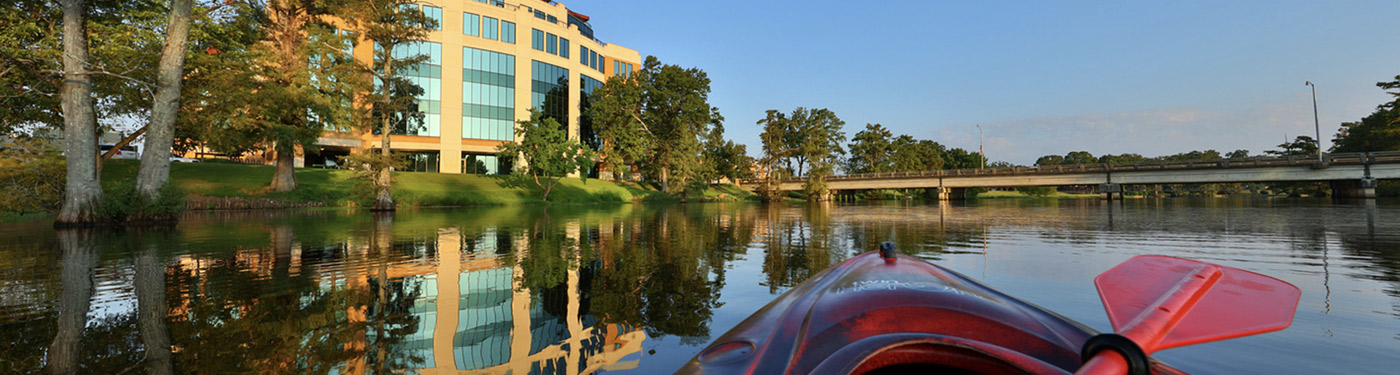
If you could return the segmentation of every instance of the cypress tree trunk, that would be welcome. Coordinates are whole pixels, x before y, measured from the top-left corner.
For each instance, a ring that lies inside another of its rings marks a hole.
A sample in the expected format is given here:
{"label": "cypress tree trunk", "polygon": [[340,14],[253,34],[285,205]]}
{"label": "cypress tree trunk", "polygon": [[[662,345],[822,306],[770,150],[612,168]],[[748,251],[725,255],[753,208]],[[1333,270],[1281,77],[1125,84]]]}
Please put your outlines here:
{"label": "cypress tree trunk", "polygon": [[95,207],[101,199],[102,194],[97,167],[97,144],[91,82],[85,67],[88,59],[88,50],[84,24],[86,9],[84,0],[60,0],[64,15],[63,36],[63,56],[64,82],[60,90],[62,111],[64,117],[63,146],[67,161],[66,182],[63,200],[54,227],[65,227],[89,224],[96,221]]}
{"label": "cypress tree trunk", "polygon": [[174,0],[170,11],[166,39],[158,68],[157,88],[136,183],[136,190],[150,199],[156,198],[160,190],[169,180],[171,148],[173,141],[175,121],[178,112],[184,59],[190,26],[193,0]]}
{"label": "cypress tree trunk", "polygon": [[89,230],[61,230],[57,232],[59,245],[62,251],[61,290],[58,307],[59,312],[56,335],[48,350],[46,359],[48,372],[55,375],[77,374],[78,369],[79,355],[83,333],[87,321],[86,317],[94,291],[93,284],[93,272],[96,264],[95,247],[97,242],[94,233]]}
{"label": "cypress tree trunk", "polygon": [[155,245],[148,245],[136,258],[135,291],[138,303],[138,327],[145,349],[145,363],[148,373],[154,375],[174,375],[173,369],[170,334],[165,320],[167,315],[165,266],[157,256]]}
{"label": "cypress tree trunk", "polygon": [[278,192],[288,192],[296,189],[297,183],[294,171],[295,163],[295,145],[285,142],[279,142],[275,147],[276,156],[275,169],[274,175],[270,186],[273,191]]}
{"label": "cypress tree trunk", "polygon": [[391,156],[391,141],[390,134],[392,130],[391,123],[391,115],[389,111],[395,109],[392,104],[390,78],[393,74],[392,65],[392,59],[387,59],[383,70],[384,84],[382,88],[384,94],[382,103],[385,107],[381,114],[381,133],[382,137],[380,150],[382,159],[379,170],[375,174],[373,181],[376,188],[375,202],[370,211],[395,211],[396,207],[392,197],[389,161]]}

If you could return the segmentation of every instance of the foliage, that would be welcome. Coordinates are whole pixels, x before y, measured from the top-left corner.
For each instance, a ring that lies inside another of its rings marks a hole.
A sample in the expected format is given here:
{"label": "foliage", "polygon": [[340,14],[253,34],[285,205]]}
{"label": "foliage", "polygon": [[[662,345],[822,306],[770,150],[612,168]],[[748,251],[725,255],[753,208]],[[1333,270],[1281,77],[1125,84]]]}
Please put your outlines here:
{"label": "foliage", "polygon": [[680,187],[684,187],[686,182],[699,176],[699,166],[702,139],[713,131],[722,132],[722,117],[716,108],[709,105],[710,80],[705,72],[697,68],[684,68],[674,65],[663,65],[655,56],[647,56],[639,74],[644,90],[641,116],[653,136],[660,141],[653,144],[645,170],[662,182],[663,190],[673,191],[670,180],[675,179]]}
{"label": "foliage", "polygon": [[892,133],[880,124],[867,124],[865,129],[855,134],[849,147],[850,155],[846,165],[846,173],[892,172],[894,162],[889,157],[893,152],[892,143]]}
{"label": "foliage", "polygon": [[519,142],[505,143],[497,147],[499,158],[507,160],[522,159],[525,165],[518,168],[533,177],[534,183],[542,189],[541,199],[547,201],[550,192],[559,180],[571,173],[579,173],[581,179],[586,180],[587,170],[592,168],[594,153],[575,140],[569,140],[566,133],[554,118],[546,117],[537,109],[531,109],[531,118],[527,121],[520,121],[515,128],[515,135]]}
{"label": "foliage", "polygon": [[943,169],[946,163],[944,156],[948,151],[945,146],[930,140],[915,140],[912,136],[901,135],[892,141],[891,148],[893,152],[890,158],[892,162],[892,171],[926,171]]}
{"label": "foliage", "polygon": [[823,199],[828,192],[824,179],[834,173],[835,166],[839,164],[841,155],[845,153],[840,143],[847,139],[842,129],[845,123],[829,110],[824,108],[808,110],[800,107],[793,112],[791,119],[797,132],[793,139],[796,151],[808,162],[809,170],[804,185],[804,191],[809,199]]}
{"label": "foliage", "polygon": [[725,179],[732,181],[737,181],[741,179],[752,177],[752,166],[755,160],[747,154],[746,146],[716,137],[707,141],[704,145],[703,163],[705,168],[699,181],[704,182]]}
{"label": "foliage", "polygon": [[1090,153],[1086,151],[1074,151],[1066,154],[1063,160],[1063,164],[1068,165],[1072,165],[1093,164],[1098,162],[1098,159],[1096,158]]}
{"label": "foliage", "polygon": [[597,148],[602,168],[613,173],[619,178],[624,179],[629,166],[643,162],[656,140],[642,120],[642,108],[646,91],[640,80],[641,74],[636,74],[629,76],[616,76],[607,80],[588,97],[590,107],[583,113],[592,123],[595,134],[601,141]]}
{"label": "foliage", "polygon": [[954,148],[944,151],[943,158],[945,160],[944,169],[977,169],[983,166],[982,158],[979,154],[959,148]]}
{"label": "foliage", "polygon": [[352,195],[360,206],[370,206],[382,189],[390,189],[391,185],[382,185],[375,181],[381,171],[402,169],[407,166],[407,159],[404,154],[397,152],[392,152],[388,154],[373,152],[367,150],[362,152],[356,152],[346,156],[342,160],[347,169],[352,171],[355,184],[352,191]]}
{"label": "foliage", "polygon": [[1282,143],[1278,145],[1279,150],[1266,150],[1265,153],[1270,155],[1283,156],[1316,155],[1318,151],[1318,143],[1314,138],[1307,136],[1298,136],[1294,141]]}
{"label": "foliage", "polygon": [[423,93],[423,89],[400,73],[416,68],[430,57],[423,55],[402,55],[401,48],[427,37],[430,28],[436,27],[435,22],[419,10],[416,0],[386,0],[382,1],[349,2],[341,9],[340,18],[350,23],[354,40],[365,40],[374,44],[372,66],[357,60],[356,71],[373,78],[372,92],[365,92],[369,85],[360,85],[357,94],[366,100],[370,116],[355,116],[362,120],[353,125],[362,130],[376,130],[382,136],[379,146],[381,161],[366,163],[372,169],[375,198],[372,210],[390,211],[394,209],[391,170],[383,167],[393,164],[391,136],[394,129],[422,123],[424,116],[418,109],[416,97]]}
{"label": "foliage", "polygon": [[1047,197],[1055,194],[1057,190],[1055,186],[1035,186],[1031,187],[1019,187],[1015,190],[1027,196],[1038,197]]}
{"label": "foliage", "polygon": [[1251,157],[1248,150],[1244,149],[1239,149],[1234,151],[1233,151],[1226,154],[1226,157],[1230,159],[1242,159]]}
{"label": "foliage", "polygon": [[27,138],[0,141],[0,212],[5,212],[22,214],[37,212],[52,212],[58,209],[64,190],[66,167],[65,161],[56,147],[41,139]]}
{"label": "foliage", "polygon": [[687,68],[661,63],[655,56],[647,56],[640,70],[630,77],[614,77],[595,90],[587,100],[589,105],[585,112],[597,136],[603,140],[598,149],[605,169],[621,174],[628,170],[627,166],[637,166],[650,178],[660,182],[664,190],[671,192],[687,188],[692,180],[706,178],[707,168],[702,161],[706,140],[719,138],[723,134],[722,119],[717,109],[709,105],[710,80],[705,72],[697,68]]}
{"label": "foliage", "polygon": [[1061,165],[1065,164],[1063,156],[1055,155],[1046,155],[1037,159],[1034,164],[1036,166],[1044,166]]}
{"label": "foliage", "polygon": [[[91,71],[92,91],[99,125],[109,129],[143,116],[149,111],[158,54],[148,52],[160,50],[163,40],[160,30],[166,27],[165,3],[149,0],[93,0],[87,2],[86,24],[89,54],[87,69]],[[58,93],[62,80],[62,11],[53,2],[38,0],[19,0],[0,8],[0,87],[7,87],[6,93],[0,95],[0,130],[7,134],[37,134],[55,132],[64,123]]]}
{"label": "foliage", "polygon": [[[353,94],[367,85],[348,50],[352,44],[349,35],[339,35],[335,27],[325,20],[337,4],[318,0],[268,1],[266,5],[238,3],[244,9],[220,31],[237,37],[220,48],[212,46],[194,56],[221,60],[227,68],[207,71],[193,70],[187,81],[204,82],[203,89],[185,95],[184,102],[200,103],[199,108],[186,108],[182,115],[182,123],[187,129],[207,134],[197,140],[219,153],[235,155],[273,145],[278,153],[293,152],[296,145],[309,148],[325,129],[348,129],[359,113],[351,104]],[[289,157],[278,162],[291,162]]]}
{"label": "foliage", "polygon": [[125,223],[131,225],[148,225],[172,222],[185,209],[184,192],[173,183],[167,183],[158,192],[155,198],[149,198],[145,195],[138,192],[134,185],[124,184],[106,192],[96,211],[97,216],[103,220],[115,223]]}
{"label": "foliage", "polygon": [[1381,104],[1373,113],[1363,118],[1359,121],[1343,123],[1334,137],[1331,152],[1368,152],[1400,150],[1400,76],[1396,76],[1394,81],[1377,83],[1378,87],[1387,90],[1387,93],[1395,97],[1395,100]]}

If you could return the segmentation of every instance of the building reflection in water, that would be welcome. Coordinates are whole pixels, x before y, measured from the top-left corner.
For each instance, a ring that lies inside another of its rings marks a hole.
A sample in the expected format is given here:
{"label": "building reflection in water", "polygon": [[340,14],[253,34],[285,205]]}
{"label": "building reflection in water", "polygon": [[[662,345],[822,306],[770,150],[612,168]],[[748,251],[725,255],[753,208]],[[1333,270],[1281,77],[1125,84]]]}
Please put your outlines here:
{"label": "building reflection in water", "polygon": [[[169,319],[183,329],[176,337],[194,338],[175,342],[177,353],[181,345],[210,354],[230,354],[245,359],[240,365],[254,364],[261,373],[375,374],[382,373],[457,374],[582,374],[636,368],[640,351],[647,334],[633,323],[602,323],[587,310],[580,286],[581,273],[576,261],[562,272],[563,286],[545,290],[534,290],[526,280],[522,258],[530,256],[530,237],[488,227],[466,237],[455,227],[440,228],[436,233],[407,238],[389,236],[391,219],[375,218],[370,235],[317,246],[296,243],[288,226],[269,228],[273,251],[254,249],[239,252],[230,259],[214,259],[198,254],[181,255],[173,262],[172,279],[184,293],[179,305],[172,304]],[[256,293],[270,298],[232,299],[203,288],[213,272],[228,272],[229,263],[236,264]],[[282,341],[279,350],[261,351],[224,347],[198,338],[206,334],[228,336],[228,329],[251,328],[278,332],[260,337],[227,337],[232,342]],[[216,369],[233,363],[186,358],[186,369]],[[293,319],[284,313],[260,311],[285,302],[309,315]],[[263,316],[257,320],[302,327],[253,327],[233,322]],[[306,353],[299,358],[258,357],[266,353],[292,349]],[[561,234],[577,244],[578,226]],[[296,285],[301,278],[316,284],[310,292]],[[229,309],[206,305],[210,303],[247,304]],[[339,310],[316,314],[316,310]],[[222,318],[230,322],[209,323]]]}

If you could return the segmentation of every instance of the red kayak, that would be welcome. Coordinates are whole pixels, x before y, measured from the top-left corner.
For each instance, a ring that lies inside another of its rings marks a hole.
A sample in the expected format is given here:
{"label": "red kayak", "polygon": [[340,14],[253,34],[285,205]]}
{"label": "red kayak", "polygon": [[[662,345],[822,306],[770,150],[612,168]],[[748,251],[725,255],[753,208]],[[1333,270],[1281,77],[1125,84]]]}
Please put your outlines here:
{"label": "red kayak", "polygon": [[[785,293],[721,337],[686,364],[678,373],[735,374],[880,374],[905,373],[990,374],[1178,374],[1183,372],[1151,359],[1148,354],[1161,349],[1281,329],[1289,324],[1299,296],[1297,288],[1279,280],[1241,270],[1172,257],[1138,256],[1100,276],[1096,282],[1118,334],[1101,334],[1086,326],[1000,292],[960,274],[906,255],[895,254],[892,244],[886,243],[881,251],[862,254],[829,268]],[[1261,315],[1224,323],[1213,322],[1210,315],[1221,314],[1218,304],[1240,299],[1245,292],[1245,303],[1266,305],[1241,308],[1244,315]]]}

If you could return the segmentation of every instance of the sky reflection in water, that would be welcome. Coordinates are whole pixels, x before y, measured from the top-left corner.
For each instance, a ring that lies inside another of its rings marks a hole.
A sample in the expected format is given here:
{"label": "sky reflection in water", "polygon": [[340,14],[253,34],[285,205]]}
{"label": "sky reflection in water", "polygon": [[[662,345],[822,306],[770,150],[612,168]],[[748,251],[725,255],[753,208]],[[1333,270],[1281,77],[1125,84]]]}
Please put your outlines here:
{"label": "sky reflection in water", "polygon": [[1093,276],[1134,255],[1152,253],[1194,258],[1268,274],[1298,285],[1304,292],[1293,327],[1283,332],[1163,352],[1157,357],[1183,370],[1208,373],[1386,373],[1400,363],[1400,228],[1397,202],[1334,204],[1324,200],[1203,200],[1171,199],[1105,203],[1094,200],[994,201],[939,206],[920,203],[889,203],[843,206],[733,204],[416,210],[383,217],[352,211],[320,211],[190,214],[175,231],[54,232],[41,223],[6,224],[0,231],[0,372],[31,373],[48,366],[97,373],[148,370],[157,373],[279,373],[346,374],[398,372],[583,374],[599,372],[670,373],[718,336],[779,295],[828,266],[891,240],[903,251],[958,271],[1028,301],[1102,330],[1110,328],[1092,285]]}

